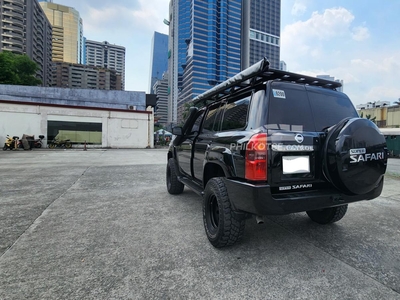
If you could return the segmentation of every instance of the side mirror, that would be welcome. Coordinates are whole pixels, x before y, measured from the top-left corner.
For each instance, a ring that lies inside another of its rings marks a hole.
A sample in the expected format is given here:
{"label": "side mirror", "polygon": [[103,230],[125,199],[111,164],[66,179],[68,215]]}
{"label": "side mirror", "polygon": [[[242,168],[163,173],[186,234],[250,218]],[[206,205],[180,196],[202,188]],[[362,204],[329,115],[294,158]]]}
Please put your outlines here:
{"label": "side mirror", "polygon": [[173,129],[172,127],[172,132],[174,135],[181,136],[183,135],[182,127],[174,127]]}

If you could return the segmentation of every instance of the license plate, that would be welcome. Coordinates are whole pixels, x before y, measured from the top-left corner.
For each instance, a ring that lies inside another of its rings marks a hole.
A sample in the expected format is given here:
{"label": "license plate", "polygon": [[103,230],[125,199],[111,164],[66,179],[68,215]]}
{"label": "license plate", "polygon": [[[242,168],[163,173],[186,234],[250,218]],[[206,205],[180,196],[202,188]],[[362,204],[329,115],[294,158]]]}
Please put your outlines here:
{"label": "license plate", "polygon": [[309,156],[283,156],[282,158],[283,174],[293,174],[306,173],[310,173],[310,165]]}

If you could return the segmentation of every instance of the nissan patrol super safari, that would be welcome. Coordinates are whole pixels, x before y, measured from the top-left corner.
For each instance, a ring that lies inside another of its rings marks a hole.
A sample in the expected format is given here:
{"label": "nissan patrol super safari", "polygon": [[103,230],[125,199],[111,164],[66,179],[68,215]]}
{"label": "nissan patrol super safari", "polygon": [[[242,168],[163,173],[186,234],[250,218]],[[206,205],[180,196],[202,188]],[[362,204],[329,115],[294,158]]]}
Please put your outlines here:
{"label": "nissan patrol super safari", "polygon": [[246,219],[253,215],[260,222],[265,215],[286,214],[305,211],[312,220],[323,225],[339,221],[345,214],[349,203],[377,198],[381,193],[387,164],[387,151],[385,139],[375,124],[369,120],[360,118],[348,96],[336,90],[342,84],[332,81],[271,69],[266,58],[195,98],[184,126],[173,128],[174,138],[169,146],[166,176],[168,193],[173,194],[182,194],[185,185],[203,197],[203,218],[206,235],[213,246],[220,247],[234,244],[243,235]]}

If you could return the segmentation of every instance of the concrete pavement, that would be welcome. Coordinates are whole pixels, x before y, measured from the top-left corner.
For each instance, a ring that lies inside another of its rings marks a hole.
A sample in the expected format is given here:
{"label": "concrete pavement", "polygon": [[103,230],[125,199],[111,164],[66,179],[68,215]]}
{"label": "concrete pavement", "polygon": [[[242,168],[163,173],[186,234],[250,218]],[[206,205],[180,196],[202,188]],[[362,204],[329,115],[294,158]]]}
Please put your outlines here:
{"label": "concrete pavement", "polygon": [[[359,202],[350,206],[347,215],[338,223],[326,227],[310,222],[305,213],[268,217],[264,225],[257,225],[254,220],[247,220],[244,239],[234,246],[220,250],[212,247],[206,238],[202,222],[201,198],[187,188],[182,195],[170,196],[165,189],[166,149],[146,150],[55,150],[8,152],[0,152],[0,299],[378,299],[400,299],[400,199],[399,180],[394,176],[387,176],[382,196],[376,200]],[[400,174],[400,169],[390,160],[394,174]]]}

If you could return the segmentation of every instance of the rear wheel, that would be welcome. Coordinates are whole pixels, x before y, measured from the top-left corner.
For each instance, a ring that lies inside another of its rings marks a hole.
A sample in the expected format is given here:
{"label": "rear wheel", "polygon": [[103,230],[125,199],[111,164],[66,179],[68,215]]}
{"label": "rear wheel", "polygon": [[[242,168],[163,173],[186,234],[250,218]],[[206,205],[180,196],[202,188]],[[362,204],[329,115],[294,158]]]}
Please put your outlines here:
{"label": "rear wheel", "polygon": [[50,149],[54,149],[56,146],[56,144],[52,143],[50,143],[49,146]]}
{"label": "rear wheel", "polygon": [[65,145],[65,147],[69,149],[72,148],[72,143],[71,142],[67,142]]}
{"label": "rear wheel", "polygon": [[203,221],[207,237],[212,245],[217,248],[232,245],[238,241],[243,235],[245,227],[245,215],[234,212],[231,206],[226,187],[222,178],[212,178],[207,183],[203,200]]}
{"label": "rear wheel", "polygon": [[313,221],[320,224],[327,224],[336,222],[342,219],[346,213],[347,212],[348,204],[340,206],[322,209],[320,210],[307,211],[306,213],[310,218]]}
{"label": "rear wheel", "polygon": [[174,158],[170,158],[168,161],[167,165],[166,176],[167,189],[170,194],[180,194],[183,192],[184,188],[184,184],[179,181],[177,175],[176,167],[175,163]]}

